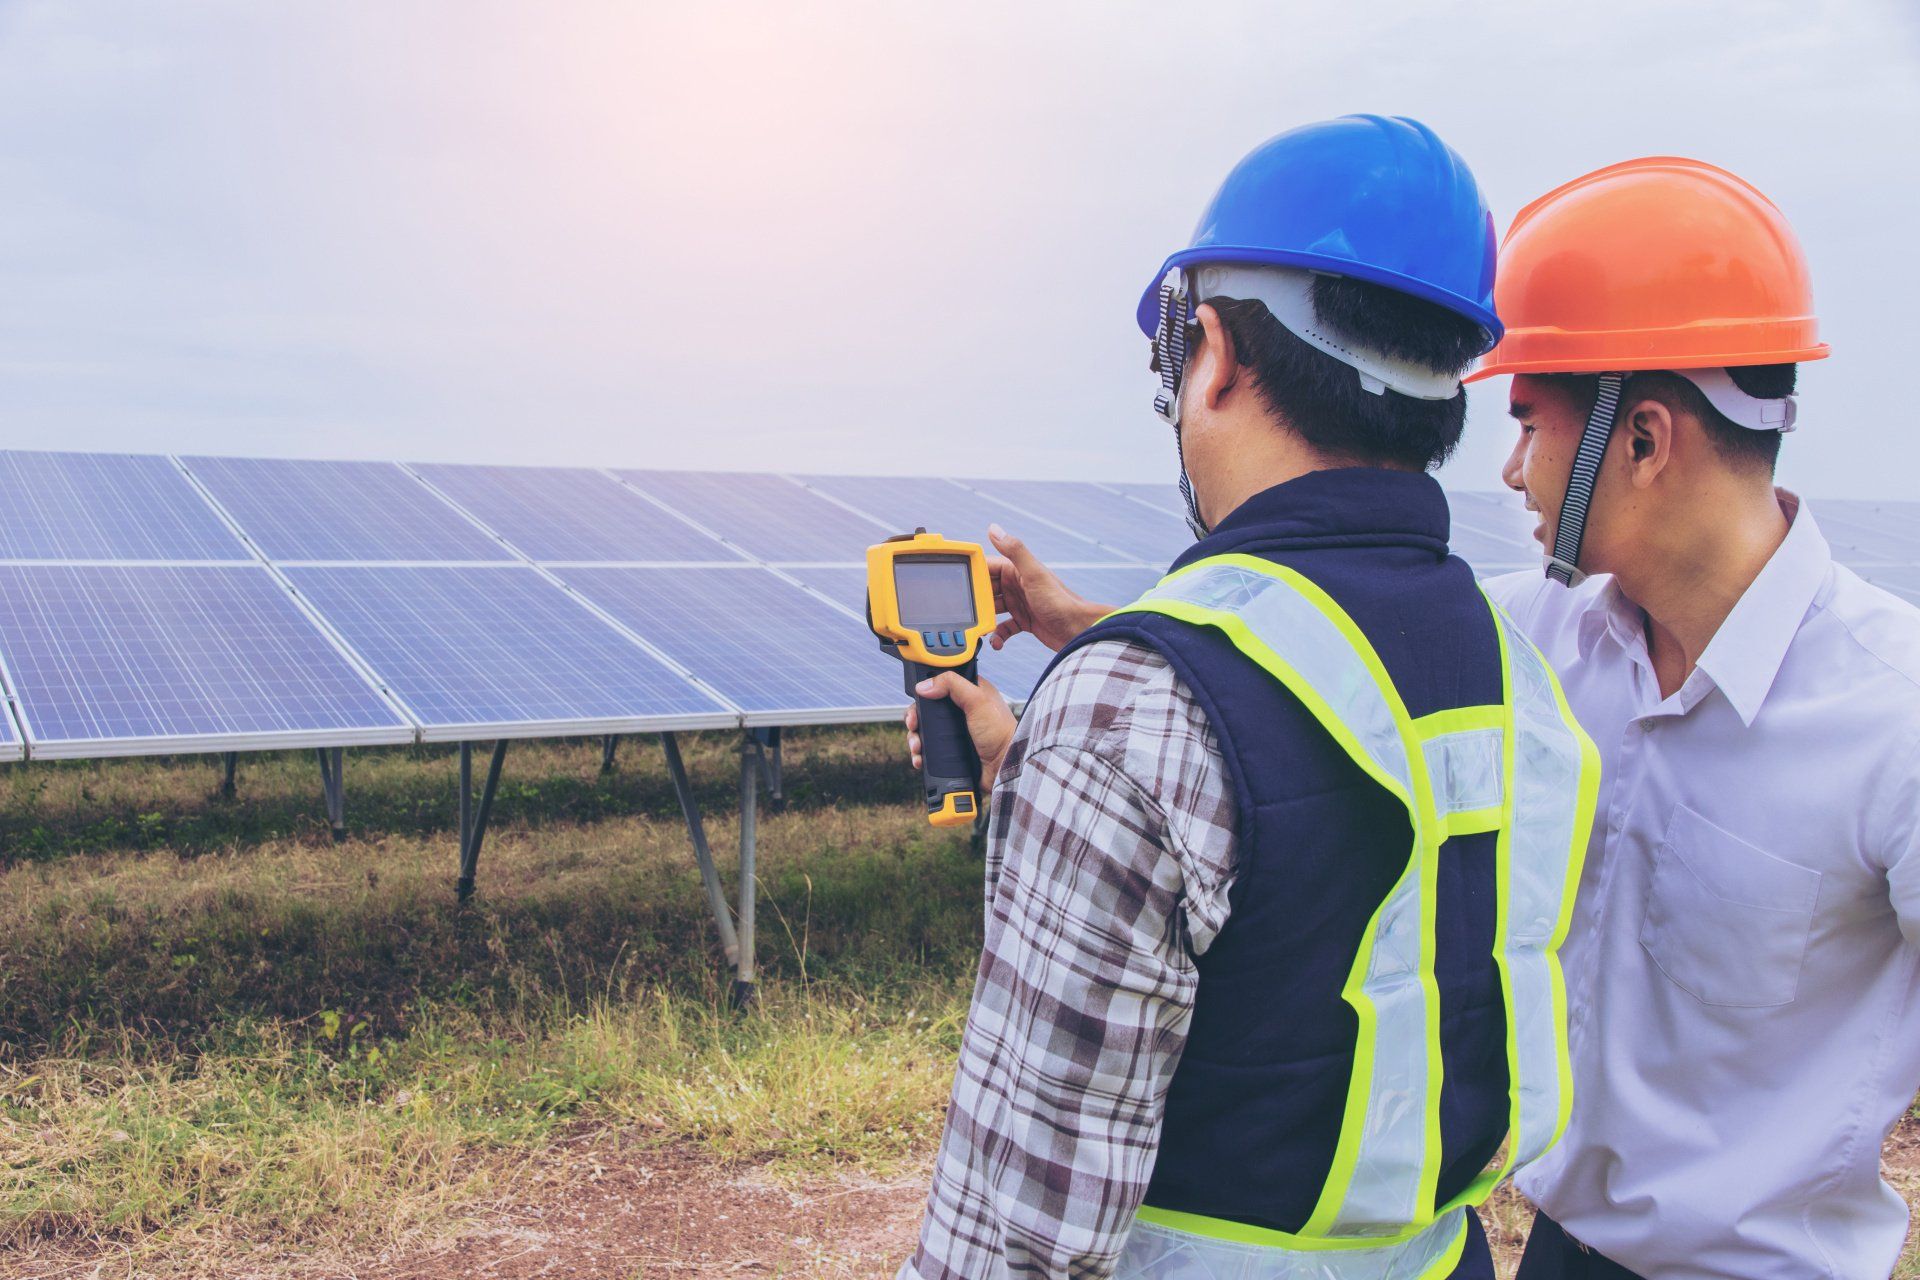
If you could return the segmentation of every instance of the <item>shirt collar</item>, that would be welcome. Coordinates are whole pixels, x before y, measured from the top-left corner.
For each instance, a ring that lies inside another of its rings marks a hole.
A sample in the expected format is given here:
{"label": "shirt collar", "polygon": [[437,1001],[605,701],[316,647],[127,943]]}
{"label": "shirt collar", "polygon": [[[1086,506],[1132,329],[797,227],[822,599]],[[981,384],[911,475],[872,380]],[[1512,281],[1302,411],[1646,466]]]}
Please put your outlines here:
{"label": "shirt collar", "polygon": [[1212,532],[1180,556],[1175,567],[1237,548],[1251,540],[1318,546],[1415,545],[1445,556],[1450,520],[1444,490],[1430,474],[1372,467],[1344,467],[1309,472],[1254,494],[1217,523]]}
{"label": "shirt collar", "polygon": [[1612,577],[1608,576],[1598,581],[1593,589],[1595,593],[1585,612],[1580,615],[1576,637],[1578,651],[1582,660],[1588,659],[1601,636],[1610,634],[1623,648],[1630,650],[1635,642],[1642,638],[1643,612],[1626,597]]}
{"label": "shirt collar", "polygon": [[1807,507],[1792,492],[1776,490],[1782,510],[1790,521],[1787,535],[1718,629],[1698,662],[1728,699],[1745,724],[1751,725],[1773,684],[1790,645],[1831,571],[1831,551]]}
{"label": "shirt collar", "polygon": [[[1725,696],[1745,725],[1751,725],[1770,691],[1790,645],[1831,571],[1831,551],[1806,505],[1790,491],[1777,488],[1776,495],[1789,522],[1789,532],[1713,636],[1696,666]],[[1576,639],[1581,659],[1589,658],[1601,635],[1610,635],[1628,652],[1644,645],[1644,615],[1609,576],[1597,590],[1595,598],[1580,619]],[[1685,705],[1692,706],[1698,698],[1684,698]]]}

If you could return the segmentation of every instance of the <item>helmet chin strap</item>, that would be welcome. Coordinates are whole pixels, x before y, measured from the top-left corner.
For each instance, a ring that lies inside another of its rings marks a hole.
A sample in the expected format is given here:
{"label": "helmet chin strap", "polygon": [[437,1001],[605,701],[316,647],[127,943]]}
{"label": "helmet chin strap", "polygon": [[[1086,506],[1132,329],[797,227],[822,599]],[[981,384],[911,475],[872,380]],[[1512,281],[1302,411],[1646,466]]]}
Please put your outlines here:
{"label": "helmet chin strap", "polygon": [[1195,493],[1185,464],[1183,440],[1180,422],[1180,391],[1187,357],[1186,337],[1192,318],[1192,306],[1183,271],[1175,269],[1168,272],[1159,289],[1159,319],[1154,338],[1155,355],[1162,385],[1154,400],[1155,412],[1174,429],[1177,455],[1180,467],[1179,487],[1186,510],[1186,522],[1196,539],[1205,538],[1210,531],[1200,514]]}
{"label": "helmet chin strap", "polygon": [[1587,576],[1577,565],[1597,479],[1614,426],[1624,380],[1622,373],[1603,373],[1599,378],[1595,401],[1584,427],[1568,480],[1550,550],[1544,560],[1547,577],[1570,587],[1579,585]]}

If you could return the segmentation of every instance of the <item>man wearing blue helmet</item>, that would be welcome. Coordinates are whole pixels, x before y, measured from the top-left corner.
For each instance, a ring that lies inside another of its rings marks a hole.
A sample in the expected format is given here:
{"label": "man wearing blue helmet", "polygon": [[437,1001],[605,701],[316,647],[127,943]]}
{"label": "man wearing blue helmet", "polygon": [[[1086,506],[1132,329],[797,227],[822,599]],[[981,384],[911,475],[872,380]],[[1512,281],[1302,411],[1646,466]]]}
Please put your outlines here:
{"label": "man wearing blue helmet", "polygon": [[1448,507],[1429,471],[1457,442],[1465,415],[1460,373],[1495,340],[1492,221],[1467,166],[1427,128],[1405,118],[1345,117],[1271,138],[1239,163],[1209,206],[1191,245],[1170,257],[1140,306],[1162,383],[1155,407],[1176,430],[1196,543],[1143,599],[1103,619],[1009,540],[997,575],[1011,620],[1061,651],[1017,728],[994,692],[947,673],[921,687],[965,708],[992,795],[985,946],[920,1243],[900,1276],[952,1280],[1010,1276],[1398,1280],[1493,1276],[1474,1204],[1560,1132],[1570,1103],[1557,958],[1598,786],[1593,754],[1543,660],[1490,606],[1448,544]]}

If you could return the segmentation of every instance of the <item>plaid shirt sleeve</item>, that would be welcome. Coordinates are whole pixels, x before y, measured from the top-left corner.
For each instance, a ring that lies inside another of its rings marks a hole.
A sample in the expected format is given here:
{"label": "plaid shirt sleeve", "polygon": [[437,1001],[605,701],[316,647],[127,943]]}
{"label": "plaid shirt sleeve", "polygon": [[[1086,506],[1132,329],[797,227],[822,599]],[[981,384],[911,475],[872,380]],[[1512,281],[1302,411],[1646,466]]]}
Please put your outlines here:
{"label": "plaid shirt sleeve", "polygon": [[1030,703],[992,797],[985,943],[918,1250],[899,1272],[900,1280],[998,1280],[1002,1277],[1104,1278],[1111,1274],[1153,1170],[1167,1086],[1184,1047],[1197,984],[1195,962],[1225,921],[1233,867],[1235,809],[1230,777],[1202,711],[1160,655],[1145,646],[1110,640],[1078,649],[1053,671]]}

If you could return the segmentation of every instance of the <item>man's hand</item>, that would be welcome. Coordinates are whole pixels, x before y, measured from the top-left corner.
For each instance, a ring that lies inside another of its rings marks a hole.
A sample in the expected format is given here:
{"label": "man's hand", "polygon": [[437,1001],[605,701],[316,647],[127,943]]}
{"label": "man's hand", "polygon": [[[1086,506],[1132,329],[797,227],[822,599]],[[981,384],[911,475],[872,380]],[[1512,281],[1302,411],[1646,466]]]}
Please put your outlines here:
{"label": "man's hand", "polygon": [[1008,614],[988,640],[997,651],[1013,636],[1027,631],[1049,650],[1057,650],[1112,609],[1089,601],[1073,592],[1018,539],[995,524],[989,527],[989,538],[1000,555],[988,557],[996,612]]}
{"label": "man's hand", "polygon": [[[918,683],[916,690],[921,697],[949,697],[964,713],[968,730],[981,763],[980,790],[984,793],[990,792],[1012,741],[1016,721],[1006,702],[995,686],[983,679],[976,685],[952,671],[945,671]],[[914,768],[922,768],[923,760],[916,705],[909,705],[905,714],[909,752]]]}

